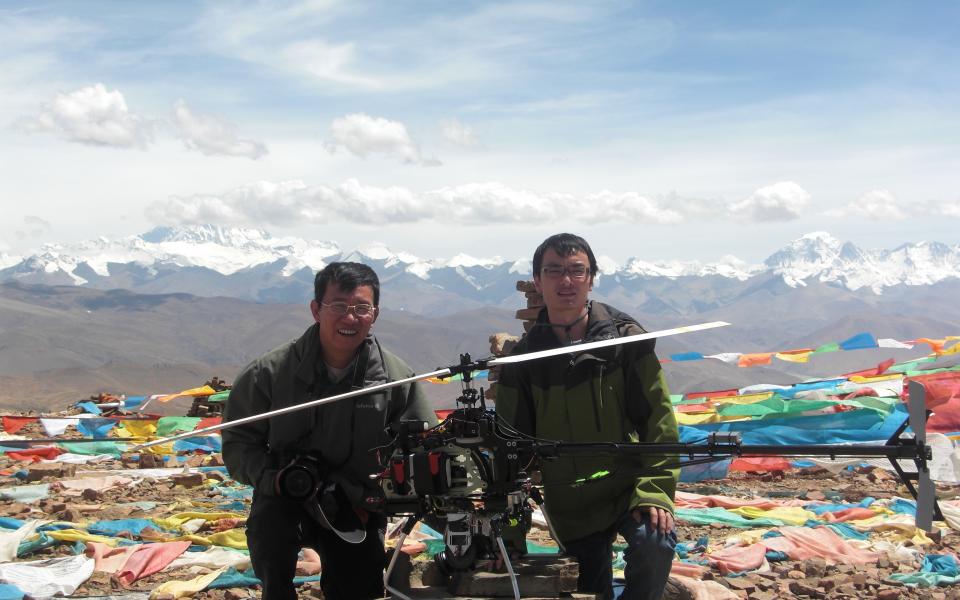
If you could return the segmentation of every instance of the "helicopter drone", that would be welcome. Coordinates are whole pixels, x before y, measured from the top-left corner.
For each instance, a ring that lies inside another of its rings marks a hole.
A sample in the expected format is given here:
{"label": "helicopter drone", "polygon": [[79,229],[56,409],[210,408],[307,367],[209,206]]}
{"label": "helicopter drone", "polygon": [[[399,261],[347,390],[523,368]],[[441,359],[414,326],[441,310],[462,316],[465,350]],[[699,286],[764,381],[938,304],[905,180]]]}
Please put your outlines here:
{"label": "helicopter drone", "polygon": [[[228,428],[425,379],[462,376],[462,390],[451,413],[433,428],[419,421],[405,421],[389,425],[390,445],[380,449],[382,472],[373,475],[383,493],[383,505],[386,515],[405,518],[396,548],[400,547],[417,522],[427,518],[443,524],[444,550],[435,557],[443,573],[472,570],[480,559],[501,556],[513,586],[514,597],[520,599],[519,585],[501,535],[506,527],[529,527],[533,511],[531,501],[544,507],[536,465],[556,457],[578,454],[669,457],[678,461],[670,467],[719,461],[732,456],[888,457],[897,475],[917,501],[916,525],[930,531],[933,518],[942,519],[928,465],[933,452],[926,442],[924,386],[910,381],[908,418],[883,445],[743,445],[738,433],[712,433],[704,443],[572,443],[536,438],[518,431],[487,406],[483,389],[472,386],[472,373],[491,367],[730,325],[720,321],[511,356],[472,360],[468,353],[460,356],[459,364],[394,382],[389,382],[260,414],[141,444],[138,449]],[[349,542],[360,543],[365,533],[351,528],[342,517],[353,511],[340,511],[340,516],[328,514],[337,509],[320,498],[323,482],[308,456],[291,467],[282,483],[290,497],[306,500],[317,496],[320,522]],[[386,590],[398,598],[408,598],[388,584],[399,553],[394,552],[383,578]],[[916,471],[906,471],[899,461],[912,461]],[[549,527],[548,510],[543,511]]]}

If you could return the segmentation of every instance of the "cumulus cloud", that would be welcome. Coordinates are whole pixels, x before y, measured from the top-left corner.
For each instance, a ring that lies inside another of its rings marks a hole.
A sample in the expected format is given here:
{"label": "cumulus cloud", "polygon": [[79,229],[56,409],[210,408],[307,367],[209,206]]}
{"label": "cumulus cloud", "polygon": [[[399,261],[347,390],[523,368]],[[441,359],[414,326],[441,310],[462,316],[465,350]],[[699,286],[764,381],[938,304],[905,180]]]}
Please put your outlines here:
{"label": "cumulus cloud", "polygon": [[37,238],[46,234],[52,228],[52,224],[48,221],[40,217],[32,215],[27,215],[22,218],[23,229],[15,230],[14,235],[19,239]]}
{"label": "cumulus cloud", "polygon": [[580,213],[586,221],[593,223],[608,222],[626,222],[664,224],[677,224],[684,220],[683,215],[675,210],[661,206],[652,200],[633,192],[619,194],[607,191],[587,195],[582,204]]}
{"label": "cumulus cloud", "polygon": [[442,136],[447,140],[457,145],[470,147],[479,145],[479,140],[472,128],[456,119],[447,119],[440,122]]}
{"label": "cumulus cloud", "polygon": [[733,216],[756,222],[790,221],[799,218],[804,209],[808,206],[810,199],[810,194],[793,181],[785,181],[761,188],[757,190],[747,198],[729,205],[729,211]]}
{"label": "cumulus cloud", "polygon": [[903,220],[908,216],[900,207],[897,200],[892,193],[886,190],[874,190],[865,194],[856,200],[841,208],[825,211],[825,215],[833,217],[855,216],[873,220]]}
{"label": "cumulus cloud", "polygon": [[953,218],[960,218],[960,199],[952,202],[938,203],[930,202],[920,208],[922,211],[932,215]]}
{"label": "cumulus cloud", "polygon": [[262,181],[243,186],[218,195],[202,194],[172,197],[148,206],[147,215],[154,222],[171,225],[215,223],[230,225],[286,226],[307,223],[347,223],[377,225],[430,221],[471,225],[506,223],[559,223],[572,217],[592,223],[616,222],[670,224],[682,222],[685,217],[682,213],[635,193],[616,193],[605,191],[583,196],[561,193],[545,193],[512,188],[497,182],[471,183],[418,193],[402,187],[381,187],[364,185],[354,179],[348,179],[336,187],[310,186],[298,180],[275,183]]}
{"label": "cumulus cloud", "polygon": [[397,159],[406,164],[417,164],[423,166],[436,166],[441,164],[439,160],[423,156],[418,146],[412,138],[403,123],[360,113],[354,113],[333,120],[330,127],[330,139],[327,143],[328,149],[333,152],[344,149],[357,156],[364,158],[374,155],[381,155]]}
{"label": "cumulus cloud", "polygon": [[98,83],[64,94],[60,94],[51,102],[42,106],[41,111],[36,116],[19,119],[18,124],[24,131],[35,133],[54,133],[69,141],[86,144],[126,148],[145,148],[152,138],[152,125],[148,120],[129,111],[123,95],[117,90],[108,91],[103,84]]}
{"label": "cumulus cloud", "polygon": [[257,159],[267,153],[267,148],[262,142],[240,138],[234,125],[212,115],[196,113],[190,109],[184,100],[178,100],[174,106],[174,122],[184,143],[188,148],[199,151],[206,155],[217,155],[238,156]]}

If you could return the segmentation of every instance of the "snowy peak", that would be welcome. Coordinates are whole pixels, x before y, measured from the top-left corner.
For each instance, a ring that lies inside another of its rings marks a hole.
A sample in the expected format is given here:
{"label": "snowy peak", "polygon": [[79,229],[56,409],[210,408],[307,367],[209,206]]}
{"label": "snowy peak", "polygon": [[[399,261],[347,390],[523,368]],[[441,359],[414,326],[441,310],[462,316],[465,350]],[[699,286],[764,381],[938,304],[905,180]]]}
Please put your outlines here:
{"label": "snowy peak", "polygon": [[194,226],[170,227],[159,227],[139,236],[144,242],[156,244],[171,242],[184,242],[196,244],[211,243],[226,246],[241,248],[253,245],[269,245],[270,236],[267,232],[259,229],[227,228],[215,225],[192,225]]}
{"label": "snowy peak", "polygon": [[893,250],[865,250],[850,242],[841,242],[823,231],[802,236],[768,258],[764,263],[771,271],[781,276],[786,283],[794,287],[806,285],[809,280],[840,284],[848,289],[854,290],[866,287],[877,293],[882,293],[883,288],[896,285],[927,285],[946,279],[960,277],[960,247],[953,247],[937,242],[923,242],[904,244]]}
{"label": "snowy peak", "polygon": [[[516,279],[531,276],[531,261],[526,257],[511,262],[500,257],[478,258],[464,254],[443,258],[424,259],[407,252],[393,250],[381,243],[370,243],[345,252],[333,241],[310,241],[294,237],[274,237],[262,230],[210,226],[158,227],[144,234],[111,240],[101,237],[74,244],[47,244],[25,258],[0,254],[0,279],[59,285],[88,285],[100,287],[142,286],[152,292],[158,289],[210,293],[221,291],[227,277],[237,277],[236,295],[257,294],[260,285],[273,290],[295,285],[289,279],[302,279],[335,260],[361,261],[373,265],[381,276],[408,274],[447,291],[470,290],[469,294],[487,294],[489,290],[514,290]],[[892,250],[867,250],[823,232],[812,232],[790,242],[757,266],[728,255],[715,262],[683,261],[650,261],[632,257],[622,265],[603,255],[598,260],[601,277],[615,281],[715,277],[745,281],[763,272],[777,275],[794,288],[816,281],[855,290],[865,288],[880,294],[887,287],[899,285],[927,285],[951,278],[960,278],[960,247],[934,242],[907,243]],[[198,268],[216,272],[212,278],[190,270]],[[172,273],[181,273],[175,288],[168,281]],[[257,282],[251,283],[247,274],[254,274]]]}
{"label": "snowy peak", "polygon": [[719,262],[711,263],[702,263],[698,261],[666,261],[650,262],[635,258],[629,259],[622,271],[626,277],[669,277],[667,278],[718,276],[744,281],[763,269],[758,265],[750,265],[734,256],[723,256]]}
{"label": "snowy peak", "polygon": [[775,270],[782,269],[814,271],[830,266],[843,249],[844,244],[826,232],[813,232],[802,236],[766,259],[764,264]]}

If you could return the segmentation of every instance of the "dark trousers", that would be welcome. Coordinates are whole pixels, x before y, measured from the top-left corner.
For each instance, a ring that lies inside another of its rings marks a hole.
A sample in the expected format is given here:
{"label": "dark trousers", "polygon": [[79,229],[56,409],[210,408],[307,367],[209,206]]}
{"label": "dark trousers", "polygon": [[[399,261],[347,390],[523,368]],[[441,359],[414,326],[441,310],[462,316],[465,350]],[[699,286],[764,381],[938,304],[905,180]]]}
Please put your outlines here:
{"label": "dark trousers", "polygon": [[624,572],[626,584],[620,600],[657,600],[661,597],[669,575],[677,541],[675,532],[660,534],[650,526],[649,517],[645,515],[642,521],[638,522],[628,513],[609,529],[575,540],[564,542],[566,553],[575,557],[579,563],[578,592],[601,594],[605,600],[613,599],[612,578],[612,545],[618,532],[624,537],[628,546],[624,553],[626,564]]}
{"label": "dark trousers", "polygon": [[321,586],[326,600],[350,600],[382,598],[384,589],[382,583],[385,565],[384,536],[386,520],[383,515],[371,514],[367,524],[367,537],[362,544],[351,544],[342,540],[334,533],[322,527],[308,515],[299,502],[260,494],[255,494],[247,524],[247,540],[254,572],[263,583],[263,600],[296,600],[297,596],[293,582],[298,554],[302,547],[311,547],[319,553],[322,565]]}

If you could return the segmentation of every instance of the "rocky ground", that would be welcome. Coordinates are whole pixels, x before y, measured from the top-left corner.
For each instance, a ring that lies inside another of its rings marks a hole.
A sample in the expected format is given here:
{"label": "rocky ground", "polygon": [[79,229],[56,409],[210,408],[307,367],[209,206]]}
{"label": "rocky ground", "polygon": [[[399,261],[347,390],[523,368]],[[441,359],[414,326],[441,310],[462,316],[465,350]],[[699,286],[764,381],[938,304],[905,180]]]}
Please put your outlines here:
{"label": "rocky ground", "polygon": [[[46,518],[82,523],[97,520],[162,517],[188,510],[211,510],[226,499],[214,484],[226,478],[217,470],[158,479],[149,478],[104,491],[66,489],[59,481],[82,476],[85,471],[138,467],[138,463],[127,457],[90,466],[40,465],[16,461],[0,454],[0,488],[29,483],[50,483],[50,496],[36,503],[0,502],[0,515],[19,519]],[[702,578],[719,583],[739,597],[760,600],[775,598],[828,598],[941,599],[960,598],[960,585],[930,589],[909,588],[889,579],[890,574],[917,572],[920,566],[914,562],[903,563],[884,556],[877,563],[864,566],[829,565],[821,559],[772,562],[770,571],[726,578],[713,569]],[[798,470],[750,475],[742,474],[722,480],[681,485],[681,490],[706,495],[719,494],[738,497],[792,498],[856,503],[868,496],[880,499],[908,495],[889,472],[869,466],[835,475],[823,470]],[[193,579],[198,573],[190,569],[166,570],[135,582],[127,589],[107,575],[98,572],[78,589],[75,596],[100,596],[149,591],[164,581]],[[681,542],[691,542],[705,537],[715,543],[742,531],[719,525],[693,526],[680,521],[677,534]],[[940,536],[934,535],[934,546],[926,548],[927,553],[956,552],[960,545],[960,533],[946,528]],[[257,588],[201,591],[195,598],[220,600],[260,596]],[[63,543],[36,552],[22,561],[73,554],[74,544]],[[185,464],[192,466],[214,466],[220,464],[219,455],[191,457]],[[318,583],[309,583],[300,588],[302,597],[321,597]],[[670,587],[672,598],[694,598],[693,592],[682,585]],[[941,499],[956,498],[960,492],[957,486],[939,488]],[[153,466],[183,466],[170,457],[165,465],[159,457],[151,459]],[[534,532],[534,542],[550,544],[545,532]],[[42,431],[27,430],[20,432],[30,437],[42,437]],[[156,507],[130,504],[134,502],[156,502]],[[210,533],[202,528],[198,533]]]}

